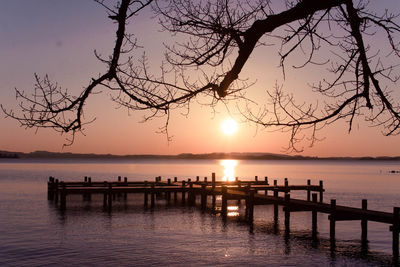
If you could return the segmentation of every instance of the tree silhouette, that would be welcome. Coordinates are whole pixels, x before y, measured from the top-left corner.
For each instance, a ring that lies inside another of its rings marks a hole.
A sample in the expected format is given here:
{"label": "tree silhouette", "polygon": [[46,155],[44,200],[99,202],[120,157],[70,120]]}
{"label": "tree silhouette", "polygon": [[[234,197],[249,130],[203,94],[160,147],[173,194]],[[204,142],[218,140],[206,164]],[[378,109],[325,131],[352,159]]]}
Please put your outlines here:
{"label": "tree silhouette", "polygon": [[[118,6],[112,8],[103,1],[98,1],[109,13],[109,18],[119,22],[113,54],[109,59],[97,58],[109,66],[107,72],[92,81],[79,96],[74,97],[46,77],[42,78],[36,75],[35,91],[31,97],[17,89],[17,96],[23,100],[20,104],[22,115],[3,109],[7,115],[20,121],[24,127],[50,127],[63,132],[71,132],[73,137],[87,121],[83,123],[83,110],[86,100],[98,85],[120,93],[112,100],[131,110],[149,110],[147,118],[162,115],[167,117],[167,127],[170,111],[175,108],[189,107],[190,102],[201,94],[209,97],[211,107],[220,100],[225,101],[241,98],[246,99],[245,90],[250,86],[240,74],[255,50],[270,48],[268,44],[280,42],[280,46],[276,51],[280,57],[280,66],[284,76],[287,59],[296,54],[303,54],[304,62],[294,68],[305,68],[311,65],[319,65],[329,70],[328,74],[318,83],[310,85],[310,89],[317,92],[326,99],[323,105],[296,102],[296,97],[283,91],[282,87],[277,85],[267,92],[271,100],[265,107],[255,110],[250,104],[241,112],[246,119],[260,125],[291,132],[289,148],[299,150],[296,144],[304,139],[304,130],[310,130],[311,145],[316,139],[316,131],[338,120],[347,120],[351,132],[355,117],[362,117],[374,126],[380,126],[386,135],[396,135],[400,133],[400,107],[392,92],[399,79],[397,62],[400,56],[398,15],[387,11],[382,14],[377,14],[369,9],[369,2],[361,0],[312,0],[280,1],[262,0],[256,1],[242,0],[190,1],[179,0],[159,1],[134,1],[122,0]],[[136,44],[132,36],[126,33],[126,24],[138,11],[151,4],[162,28],[182,40],[166,47],[166,61],[162,68],[162,74],[159,78],[149,73],[146,56],[137,65],[130,57],[123,63],[119,55],[130,53]],[[375,33],[386,35],[378,41],[391,47],[389,56],[376,49],[370,38]],[[193,80],[189,75],[195,70],[202,74],[201,78]]]}

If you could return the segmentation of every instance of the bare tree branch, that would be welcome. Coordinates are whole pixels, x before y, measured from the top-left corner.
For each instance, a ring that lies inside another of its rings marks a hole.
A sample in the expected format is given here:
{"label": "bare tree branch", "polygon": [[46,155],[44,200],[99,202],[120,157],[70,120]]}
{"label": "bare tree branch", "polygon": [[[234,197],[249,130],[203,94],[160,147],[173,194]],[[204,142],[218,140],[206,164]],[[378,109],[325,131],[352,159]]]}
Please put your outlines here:
{"label": "bare tree branch", "polygon": [[[363,0],[305,0],[285,1],[259,0],[255,1],[243,0],[189,1],[179,0],[122,0],[118,3],[104,0],[94,0],[105,9],[109,18],[117,24],[115,44],[111,55],[107,59],[95,51],[96,57],[107,66],[107,71],[92,79],[78,96],[74,96],[47,77],[41,78],[35,74],[36,83],[32,95],[16,89],[20,114],[1,106],[6,115],[18,120],[22,126],[38,128],[47,127],[63,132],[75,133],[81,131],[83,125],[93,120],[84,121],[84,106],[96,87],[102,86],[111,92],[112,100],[131,111],[142,110],[147,111],[144,121],[161,115],[167,119],[163,132],[168,132],[167,127],[171,110],[179,108],[189,110],[192,102],[205,95],[206,104],[214,108],[217,103],[241,99],[245,101],[247,107],[240,110],[246,119],[267,128],[290,131],[289,149],[301,151],[297,144],[309,141],[311,145],[318,140],[317,131],[339,120],[346,120],[350,132],[356,120],[361,117],[373,126],[382,127],[385,135],[396,135],[400,133],[400,106],[392,91],[398,87],[400,48],[399,36],[400,32],[399,16],[387,11],[379,15],[369,9],[368,2]],[[310,87],[298,87],[296,91],[313,90],[321,99],[312,103],[299,102],[297,95],[284,93],[282,87],[277,85],[266,94],[269,99],[261,109],[257,106],[255,112],[254,102],[245,95],[246,89],[253,84],[240,76],[256,50],[275,47],[280,42],[280,48],[276,49],[284,79],[286,79],[286,64],[293,57],[303,56],[302,61],[293,66],[293,70],[305,69],[317,66],[323,73],[320,81],[310,81]],[[163,30],[178,38],[178,42],[166,45],[165,61],[161,67],[161,74],[157,76],[151,73],[148,61],[145,55],[137,62],[132,59],[137,47],[136,37],[127,32],[126,25],[150,4]],[[376,33],[386,37],[379,41],[386,44],[390,51],[385,55],[371,40],[371,35]],[[195,71],[199,74],[197,79],[191,76]],[[277,7],[285,3],[283,11]]]}

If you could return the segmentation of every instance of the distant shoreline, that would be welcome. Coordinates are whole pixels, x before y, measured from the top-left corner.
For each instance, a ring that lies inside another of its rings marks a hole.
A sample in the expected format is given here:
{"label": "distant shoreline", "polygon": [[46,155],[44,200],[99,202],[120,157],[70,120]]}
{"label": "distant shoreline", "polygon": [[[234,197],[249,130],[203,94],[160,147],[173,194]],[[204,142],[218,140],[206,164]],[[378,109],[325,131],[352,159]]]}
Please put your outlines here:
{"label": "distant shoreline", "polygon": [[380,157],[314,157],[295,155],[291,155],[268,153],[238,153],[234,152],[230,153],[214,153],[198,154],[186,153],[175,155],[164,155],[148,154],[126,155],[98,154],[63,153],[42,151],[37,151],[28,153],[18,152],[0,151],[0,159],[10,158],[11,159],[190,159],[194,160],[199,159],[205,160],[203,159],[217,160],[224,159],[247,160],[377,160],[400,161],[400,156],[394,157],[388,157],[384,156]]}

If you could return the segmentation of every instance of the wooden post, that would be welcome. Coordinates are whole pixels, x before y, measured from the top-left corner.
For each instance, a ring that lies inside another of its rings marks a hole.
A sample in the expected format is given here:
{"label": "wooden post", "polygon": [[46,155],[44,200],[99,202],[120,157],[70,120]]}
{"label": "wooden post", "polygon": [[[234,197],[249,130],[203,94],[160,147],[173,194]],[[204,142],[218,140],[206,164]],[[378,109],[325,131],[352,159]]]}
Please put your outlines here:
{"label": "wooden post", "polygon": [[[317,235],[317,212],[314,208],[312,211],[312,235],[313,239],[316,239]],[[313,193],[312,196],[312,201],[313,203],[317,203],[317,193]]]}
{"label": "wooden post", "polygon": [[181,196],[182,205],[185,205],[185,196],[186,198],[185,189],[185,181],[182,181],[182,198]]}
{"label": "wooden post", "polygon": [[174,177],[174,182],[177,182],[177,177]]}
{"label": "wooden post", "polygon": [[91,177],[88,177],[88,181],[90,187],[91,185]]}
{"label": "wooden post", "polygon": [[[362,244],[366,244],[367,243],[368,221],[367,219],[363,218],[361,220],[361,231],[362,229],[361,238]],[[367,210],[367,199],[362,199],[362,210]]]}
{"label": "wooden post", "polygon": [[121,176],[118,176],[118,182],[121,182]]}
{"label": "wooden post", "polygon": [[204,211],[206,208],[207,202],[206,185],[204,182],[201,186],[201,209]]}
{"label": "wooden post", "polygon": [[[236,177],[237,187],[238,185],[238,190],[241,190],[241,181],[237,178],[239,177]],[[241,201],[240,197],[237,201],[237,204],[240,205],[241,205]]]}
{"label": "wooden post", "polygon": [[249,183],[247,183],[245,187],[245,196],[246,194],[245,203],[246,207],[245,214],[245,218],[249,219],[249,212],[250,210],[248,204],[249,206],[249,202],[248,199],[250,194],[251,184]]}
{"label": "wooden post", "polygon": [[274,186],[278,185],[277,184],[277,180],[274,180]]}
{"label": "wooden post", "polygon": [[331,199],[331,210],[329,218],[330,222],[330,239],[331,243],[335,241],[335,224],[336,204],[336,199]]}
{"label": "wooden post", "polygon": [[312,200],[310,198],[311,193],[310,189],[311,181],[309,178],[307,181],[307,201],[308,201]]}
{"label": "wooden post", "polygon": [[[128,183],[127,185],[128,181],[128,178],[126,177],[124,177],[124,183],[127,187]],[[127,199],[127,192],[125,192],[124,195],[124,201],[128,200]]]}
{"label": "wooden post", "polygon": [[61,182],[60,185],[61,185],[61,189],[60,204],[60,208],[61,210],[65,210],[66,208],[66,194],[67,196],[66,190],[66,186],[64,182]]}
{"label": "wooden post", "polygon": [[151,195],[151,208],[154,208],[155,204],[155,185],[153,182],[151,185],[151,193],[150,191]]}
{"label": "wooden post", "polygon": [[[85,201],[87,200],[88,193],[85,191],[83,191],[82,196],[82,200]],[[86,176],[84,176],[84,186],[90,186],[87,184],[88,178],[87,176]]]}
{"label": "wooden post", "polygon": [[290,199],[290,195],[289,193],[285,193],[285,229],[286,233],[289,233],[290,231]]}
{"label": "wooden post", "polygon": [[204,182],[207,183],[207,177],[204,177]]}
{"label": "wooden post", "polygon": [[258,176],[255,176],[255,181],[258,182]]}
{"label": "wooden post", "polygon": [[59,180],[57,179],[55,180],[54,189],[54,199],[55,203],[58,203],[59,193]]}
{"label": "wooden post", "polygon": [[112,185],[110,182],[108,185],[108,209],[111,210],[112,208]]}
{"label": "wooden post", "polygon": [[319,181],[320,191],[320,201],[322,204],[323,200],[323,181],[321,180]]}
{"label": "wooden post", "polygon": [[[284,186],[287,187],[288,187],[288,178],[285,178],[284,181]],[[287,192],[286,190],[285,192]]]}
{"label": "wooden post", "polygon": [[106,181],[104,181],[104,185],[103,200],[103,208],[106,208],[107,206],[107,191],[106,191],[108,187],[108,182]]}
{"label": "wooden post", "polygon": [[[167,204],[169,204],[171,199],[171,193],[168,189],[168,191],[166,191],[165,195],[167,202]],[[171,184],[171,180],[169,177],[167,181],[168,186],[171,186],[172,182]]]}
{"label": "wooden post", "polygon": [[227,188],[226,186],[222,186],[222,206],[221,210],[222,212],[222,216],[225,217],[227,216]]}
{"label": "wooden post", "polygon": [[[270,184],[268,182],[268,178],[266,175],[264,179],[265,179],[265,184],[266,186]],[[268,195],[268,190],[265,190],[264,194],[265,192],[265,195]]]}
{"label": "wooden post", "polygon": [[216,197],[215,193],[216,181],[216,177],[215,173],[212,173],[212,209],[215,210],[216,204]]}
{"label": "wooden post", "polygon": [[48,183],[48,200],[53,200],[53,196],[54,196],[53,192],[54,188],[53,190],[54,181],[53,183],[53,179],[50,175]]}
{"label": "wooden post", "polygon": [[248,205],[249,205],[248,197],[249,199],[250,187],[248,183],[245,188],[245,197],[246,195],[245,202],[246,207],[245,212],[245,217],[247,220],[249,216],[248,211],[249,213],[249,209]]}
{"label": "wooden post", "polygon": [[255,192],[254,190],[250,190],[247,192],[246,203],[246,211],[248,208],[247,214],[247,218],[250,223],[252,223],[254,219],[254,196]]}
{"label": "wooden post", "polygon": [[394,207],[393,210],[393,216],[392,235],[392,243],[393,257],[396,259],[398,259],[399,255],[399,240],[400,220],[400,208],[398,207]]}
{"label": "wooden post", "polygon": [[188,196],[189,200],[189,204],[190,206],[194,206],[195,205],[195,201],[196,197],[193,187],[193,183],[191,182],[189,182],[189,194]]}
{"label": "wooden post", "polygon": [[147,185],[147,181],[144,181],[144,188],[145,186],[144,191],[144,206],[147,207],[148,205],[148,192]]}
{"label": "wooden post", "polygon": [[200,177],[198,176],[196,176],[196,182],[199,182]]}
{"label": "wooden post", "polygon": [[[278,205],[275,201],[274,206],[274,222],[277,223],[278,221],[278,215],[279,211],[278,209]],[[274,197],[277,198],[278,198],[278,190],[276,189],[274,189]],[[275,179],[274,184],[276,181]]]}

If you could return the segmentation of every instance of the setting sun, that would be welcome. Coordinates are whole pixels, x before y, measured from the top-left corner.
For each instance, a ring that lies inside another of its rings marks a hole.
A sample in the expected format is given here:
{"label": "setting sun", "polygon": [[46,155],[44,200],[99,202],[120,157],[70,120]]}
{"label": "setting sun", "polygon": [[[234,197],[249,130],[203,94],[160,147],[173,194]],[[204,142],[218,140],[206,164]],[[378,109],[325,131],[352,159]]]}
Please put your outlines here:
{"label": "setting sun", "polygon": [[224,134],[228,135],[232,135],[237,132],[238,128],[238,125],[236,121],[232,119],[227,119],[221,124],[221,128]]}

